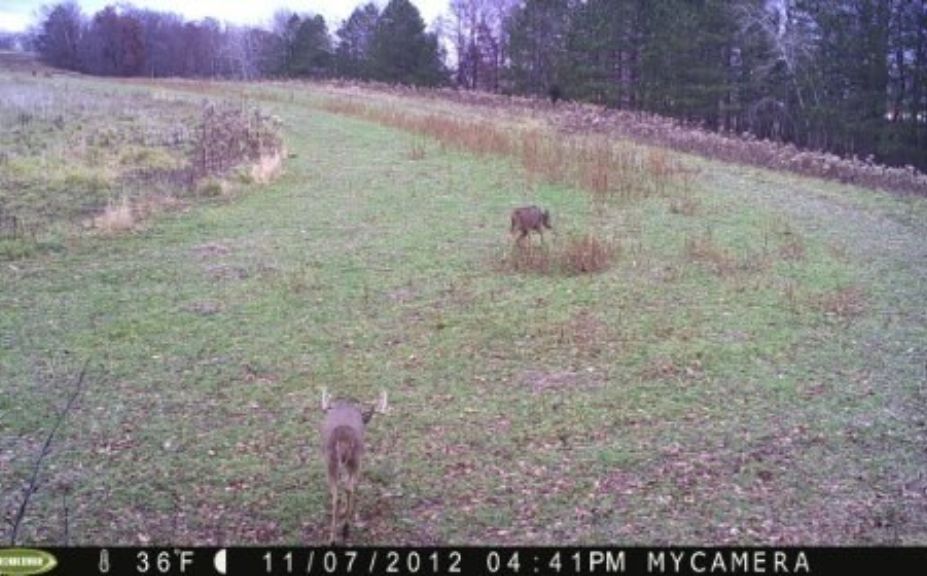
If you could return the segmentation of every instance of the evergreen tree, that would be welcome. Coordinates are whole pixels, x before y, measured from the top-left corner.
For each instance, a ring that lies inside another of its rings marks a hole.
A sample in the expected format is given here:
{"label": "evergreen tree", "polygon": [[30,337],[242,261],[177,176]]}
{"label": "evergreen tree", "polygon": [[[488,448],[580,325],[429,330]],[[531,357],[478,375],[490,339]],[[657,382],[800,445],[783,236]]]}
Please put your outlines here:
{"label": "evergreen tree", "polygon": [[374,80],[414,85],[434,86],[446,83],[448,75],[443,62],[436,35],[426,32],[424,23],[417,8],[407,0],[390,0],[378,19],[372,42],[370,62]]}
{"label": "evergreen tree", "polygon": [[514,8],[508,24],[507,31],[510,66],[507,72],[508,83],[515,92],[539,95],[547,95],[552,86],[559,84],[557,69],[564,60],[566,41],[573,4],[572,0],[528,0]]}
{"label": "evergreen tree", "polygon": [[299,24],[296,30],[293,41],[292,57],[289,68],[289,74],[296,76],[313,76],[317,77],[326,75],[330,69],[332,54],[331,41],[324,18],[320,14],[313,17],[305,17]]}
{"label": "evergreen tree", "polygon": [[337,32],[339,40],[335,55],[335,67],[337,74],[346,77],[362,79],[368,79],[372,77],[371,61],[373,40],[379,18],[379,12],[375,4],[371,3],[355,8],[351,15],[342,25]]}

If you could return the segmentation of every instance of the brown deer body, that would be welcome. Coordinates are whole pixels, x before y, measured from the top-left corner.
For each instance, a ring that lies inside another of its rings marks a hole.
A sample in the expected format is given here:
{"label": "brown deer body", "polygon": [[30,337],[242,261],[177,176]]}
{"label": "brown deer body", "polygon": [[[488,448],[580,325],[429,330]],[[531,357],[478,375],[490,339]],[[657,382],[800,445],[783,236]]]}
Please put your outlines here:
{"label": "brown deer body", "polygon": [[354,511],[355,491],[360,471],[361,459],[365,449],[364,438],[365,429],[374,413],[386,414],[387,408],[387,398],[385,390],[381,396],[379,402],[372,408],[364,410],[356,403],[344,400],[332,401],[326,390],[322,392],[322,408],[326,415],[321,425],[322,446],[327,474],[327,480],[332,499],[332,515],[329,538],[329,544],[335,543],[339,521],[339,490],[343,483],[345,502],[342,529],[342,539],[348,538],[349,527]]}
{"label": "brown deer body", "polygon": [[543,210],[536,206],[533,205],[516,208],[511,215],[511,227],[510,232],[515,233],[516,231],[520,233],[515,243],[521,244],[524,238],[528,236],[529,232],[533,230],[538,232],[543,240],[543,229],[546,228],[552,230],[549,211]]}

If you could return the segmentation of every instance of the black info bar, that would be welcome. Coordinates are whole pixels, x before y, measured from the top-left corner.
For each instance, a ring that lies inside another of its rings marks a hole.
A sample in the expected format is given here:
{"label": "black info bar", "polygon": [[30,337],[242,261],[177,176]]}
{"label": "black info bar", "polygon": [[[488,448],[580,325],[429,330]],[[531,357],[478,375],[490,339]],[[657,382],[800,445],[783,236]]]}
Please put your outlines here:
{"label": "black info bar", "polygon": [[927,566],[927,547],[647,547],[598,546],[590,547],[453,547],[193,547],[171,546],[135,548],[134,547],[92,547],[0,548],[0,576],[22,576],[44,574],[51,576],[199,576],[390,575],[591,575],[626,574],[630,575],[803,574],[817,575],[859,573],[922,574]]}

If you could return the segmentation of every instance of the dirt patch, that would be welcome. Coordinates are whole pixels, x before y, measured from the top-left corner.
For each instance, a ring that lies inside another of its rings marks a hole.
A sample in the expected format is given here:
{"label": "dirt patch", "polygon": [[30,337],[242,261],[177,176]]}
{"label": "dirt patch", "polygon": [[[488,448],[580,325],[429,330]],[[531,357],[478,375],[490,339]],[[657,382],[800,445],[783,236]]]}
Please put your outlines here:
{"label": "dirt patch", "polygon": [[199,301],[192,303],[184,308],[186,311],[203,316],[209,316],[217,314],[223,310],[222,304],[218,302],[206,300],[207,301]]}
{"label": "dirt patch", "polygon": [[239,267],[227,265],[211,265],[206,268],[207,275],[216,280],[243,280],[248,278],[250,274],[246,269]]}
{"label": "dirt patch", "polygon": [[701,379],[704,375],[704,369],[701,361],[697,358],[689,360],[678,360],[664,356],[660,356],[650,360],[641,371],[641,376],[646,380],[664,380],[693,381]]}
{"label": "dirt patch", "polygon": [[201,259],[209,259],[228,255],[232,250],[225,244],[217,242],[210,242],[195,246],[191,250],[194,255]]}
{"label": "dirt patch", "polygon": [[529,370],[522,373],[518,378],[521,385],[530,389],[534,395],[550,391],[565,390],[580,388],[596,387],[598,383],[593,377],[594,372],[581,372],[566,370],[548,372]]}
{"label": "dirt patch", "polygon": [[393,302],[401,304],[413,301],[418,297],[418,292],[414,289],[410,287],[403,287],[392,291],[387,294],[388,299]]}
{"label": "dirt patch", "polygon": [[812,298],[812,305],[823,312],[828,316],[848,321],[860,316],[867,310],[867,301],[865,293],[862,289],[856,286],[850,286],[833,291],[818,295]]}

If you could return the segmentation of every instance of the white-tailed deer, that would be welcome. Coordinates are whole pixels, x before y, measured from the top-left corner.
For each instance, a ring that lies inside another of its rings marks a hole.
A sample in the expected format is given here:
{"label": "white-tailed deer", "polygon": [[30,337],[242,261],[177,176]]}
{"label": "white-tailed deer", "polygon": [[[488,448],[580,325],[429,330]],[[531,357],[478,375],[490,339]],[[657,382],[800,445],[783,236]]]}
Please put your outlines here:
{"label": "white-tailed deer", "polygon": [[515,233],[516,231],[521,232],[516,241],[519,245],[531,230],[538,231],[543,241],[543,228],[553,230],[550,221],[550,216],[549,211],[543,210],[536,206],[533,205],[516,208],[511,215],[511,227],[510,232]]}
{"label": "white-tailed deer", "polygon": [[322,408],[326,415],[321,425],[322,447],[327,470],[327,480],[332,500],[332,516],[329,539],[329,544],[334,544],[337,540],[336,536],[339,519],[339,485],[343,483],[345,495],[345,505],[342,528],[342,538],[347,539],[355,501],[355,490],[359,476],[361,459],[365,448],[364,439],[365,427],[375,413],[386,414],[388,408],[386,391],[382,392],[378,402],[373,406],[365,410],[355,402],[344,400],[332,400],[325,388],[322,392]]}

